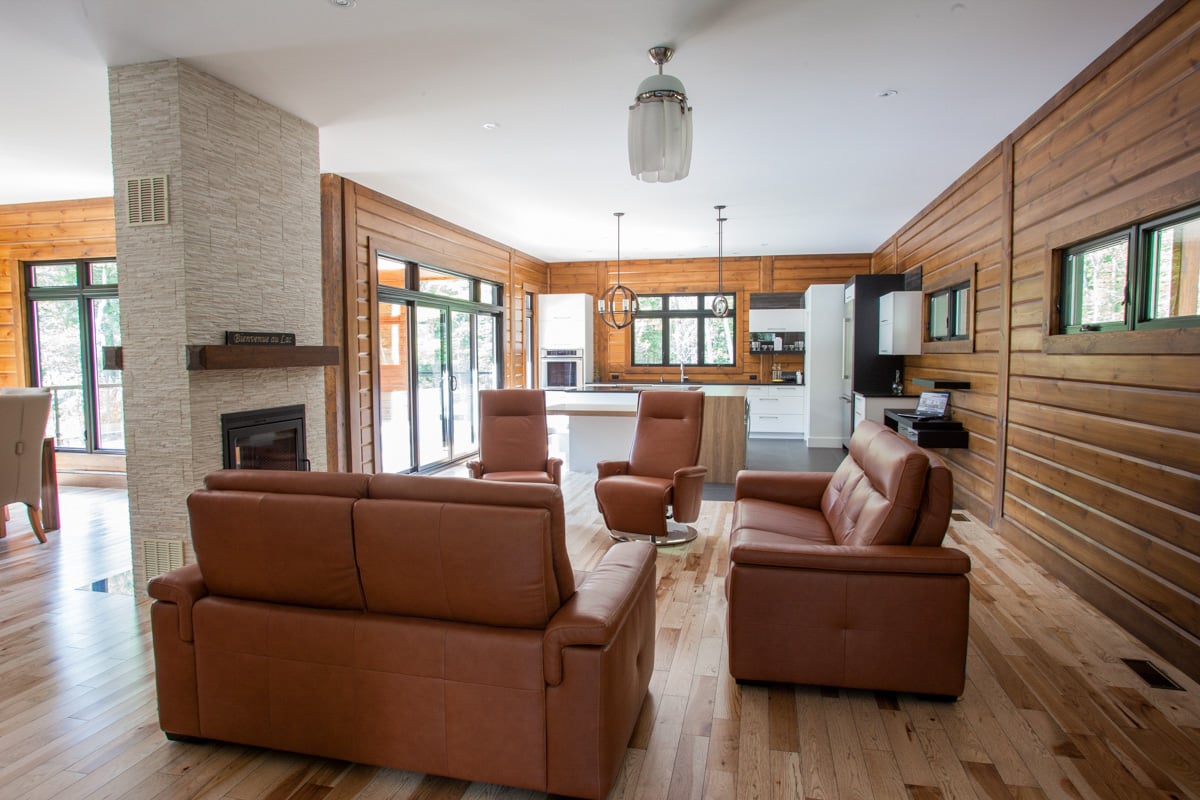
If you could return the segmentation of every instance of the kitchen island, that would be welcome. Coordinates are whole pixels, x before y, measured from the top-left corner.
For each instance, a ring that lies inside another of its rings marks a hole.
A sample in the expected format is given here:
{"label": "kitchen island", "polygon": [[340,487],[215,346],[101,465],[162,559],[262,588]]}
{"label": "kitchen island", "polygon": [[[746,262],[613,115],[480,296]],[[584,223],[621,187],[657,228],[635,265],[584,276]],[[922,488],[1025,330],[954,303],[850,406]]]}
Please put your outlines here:
{"label": "kitchen island", "polygon": [[745,467],[746,423],[745,400],[746,386],[719,384],[601,384],[574,391],[546,391],[547,415],[565,415],[568,421],[568,469],[582,472],[594,471],[599,460],[623,460],[628,458],[634,434],[638,394],[642,391],[702,391],[706,396],[699,463],[708,468],[707,481],[714,483],[732,483],[737,471]]}

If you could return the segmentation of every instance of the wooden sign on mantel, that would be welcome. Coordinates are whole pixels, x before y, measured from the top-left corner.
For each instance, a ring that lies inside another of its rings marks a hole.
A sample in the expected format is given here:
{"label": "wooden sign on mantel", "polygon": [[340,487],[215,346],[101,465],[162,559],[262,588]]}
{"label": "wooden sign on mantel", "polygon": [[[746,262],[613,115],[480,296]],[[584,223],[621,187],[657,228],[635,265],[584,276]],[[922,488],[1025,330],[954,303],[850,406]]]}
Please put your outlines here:
{"label": "wooden sign on mantel", "polygon": [[225,345],[286,346],[296,346],[296,337],[294,333],[274,332],[259,332],[225,331]]}

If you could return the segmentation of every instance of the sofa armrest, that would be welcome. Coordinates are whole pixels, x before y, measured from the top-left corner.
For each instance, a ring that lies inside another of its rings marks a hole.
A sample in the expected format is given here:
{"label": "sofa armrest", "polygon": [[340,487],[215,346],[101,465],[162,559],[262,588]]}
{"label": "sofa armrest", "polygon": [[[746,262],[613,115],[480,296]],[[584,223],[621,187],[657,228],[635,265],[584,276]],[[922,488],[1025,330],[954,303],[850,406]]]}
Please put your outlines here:
{"label": "sofa armrest", "polygon": [[956,548],[897,545],[848,546],[806,542],[786,535],[752,530],[740,530],[733,535],[730,547],[730,559],[734,564],[785,568],[845,572],[934,575],[960,575],[968,573],[971,567],[969,556]]}
{"label": "sofa armrest", "polygon": [[613,545],[601,561],[547,625],[544,636],[544,669],[546,684],[559,686],[563,679],[563,664],[562,651],[568,646],[583,645],[603,647],[614,638],[623,625],[643,585],[656,579],[656,551],[653,545],[643,542],[626,542]]}
{"label": "sofa armrest", "polygon": [[735,500],[746,498],[753,498],[809,508],[819,508],[824,493],[833,475],[831,472],[781,472],[758,470],[740,470],[735,478]]}
{"label": "sofa armrest", "polygon": [[546,468],[547,473],[556,485],[561,485],[561,471],[563,462],[561,458],[551,457],[547,459]]}
{"label": "sofa armrest", "polygon": [[208,594],[199,566],[195,564],[190,564],[155,577],[148,583],[148,595],[156,600],[177,605],[179,612],[179,636],[182,641],[191,642],[193,638],[192,609],[194,603]]}
{"label": "sofa armrest", "polygon": [[601,461],[597,463],[597,479],[628,474],[629,462],[626,460],[614,461]]}

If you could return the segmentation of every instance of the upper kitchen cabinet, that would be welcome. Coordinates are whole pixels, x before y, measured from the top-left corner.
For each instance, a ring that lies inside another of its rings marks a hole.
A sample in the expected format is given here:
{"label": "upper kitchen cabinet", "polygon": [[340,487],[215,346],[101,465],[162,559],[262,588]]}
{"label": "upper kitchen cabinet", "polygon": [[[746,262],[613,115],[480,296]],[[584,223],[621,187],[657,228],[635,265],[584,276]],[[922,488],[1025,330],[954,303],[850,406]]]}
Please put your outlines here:
{"label": "upper kitchen cabinet", "polygon": [[804,333],[807,327],[807,315],[803,293],[775,293],[771,294],[750,294],[749,325],[751,353],[779,353],[783,352],[802,353],[804,349]]}
{"label": "upper kitchen cabinet", "polygon": [[542,349],[564,350],[569,349],[592,349],[594,299],[589,294],[540,294],[538,298],[538,334],[539,344]]}
{"label": "upper kitchen cabinet", "polygon": [[894,291],[881,296],[879,300],[879,355],[921,355],[922,335],[922,291]]}

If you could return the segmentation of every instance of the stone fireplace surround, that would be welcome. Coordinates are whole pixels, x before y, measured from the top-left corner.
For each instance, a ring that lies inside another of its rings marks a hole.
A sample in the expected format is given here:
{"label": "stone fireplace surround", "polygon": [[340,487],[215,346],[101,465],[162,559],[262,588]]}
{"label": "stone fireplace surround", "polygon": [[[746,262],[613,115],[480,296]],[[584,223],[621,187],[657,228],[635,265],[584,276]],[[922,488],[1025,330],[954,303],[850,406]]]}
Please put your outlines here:
{"label": "stone fireplace surround", "polygon": [[[220,414],[273,406],[304,404],[307,410],[306,448],[313,470],[326,470],[324,370],[319,366],[187,371],[186,346],[220,344],[226,330],[294,332],[298,345],[322,345],[319,155],[316,127],[177,60],[113,67],[109,72],[123,349],[128,488],[135,587],[144,595],[147,578],[142,549],[163,540],[183,542],[185,562],[192,562],[185,497],[201,485],[204,473],[222,466]],[[168,177],[169,224],[131,227],[125,215],[127,179],[158,175]]]}

